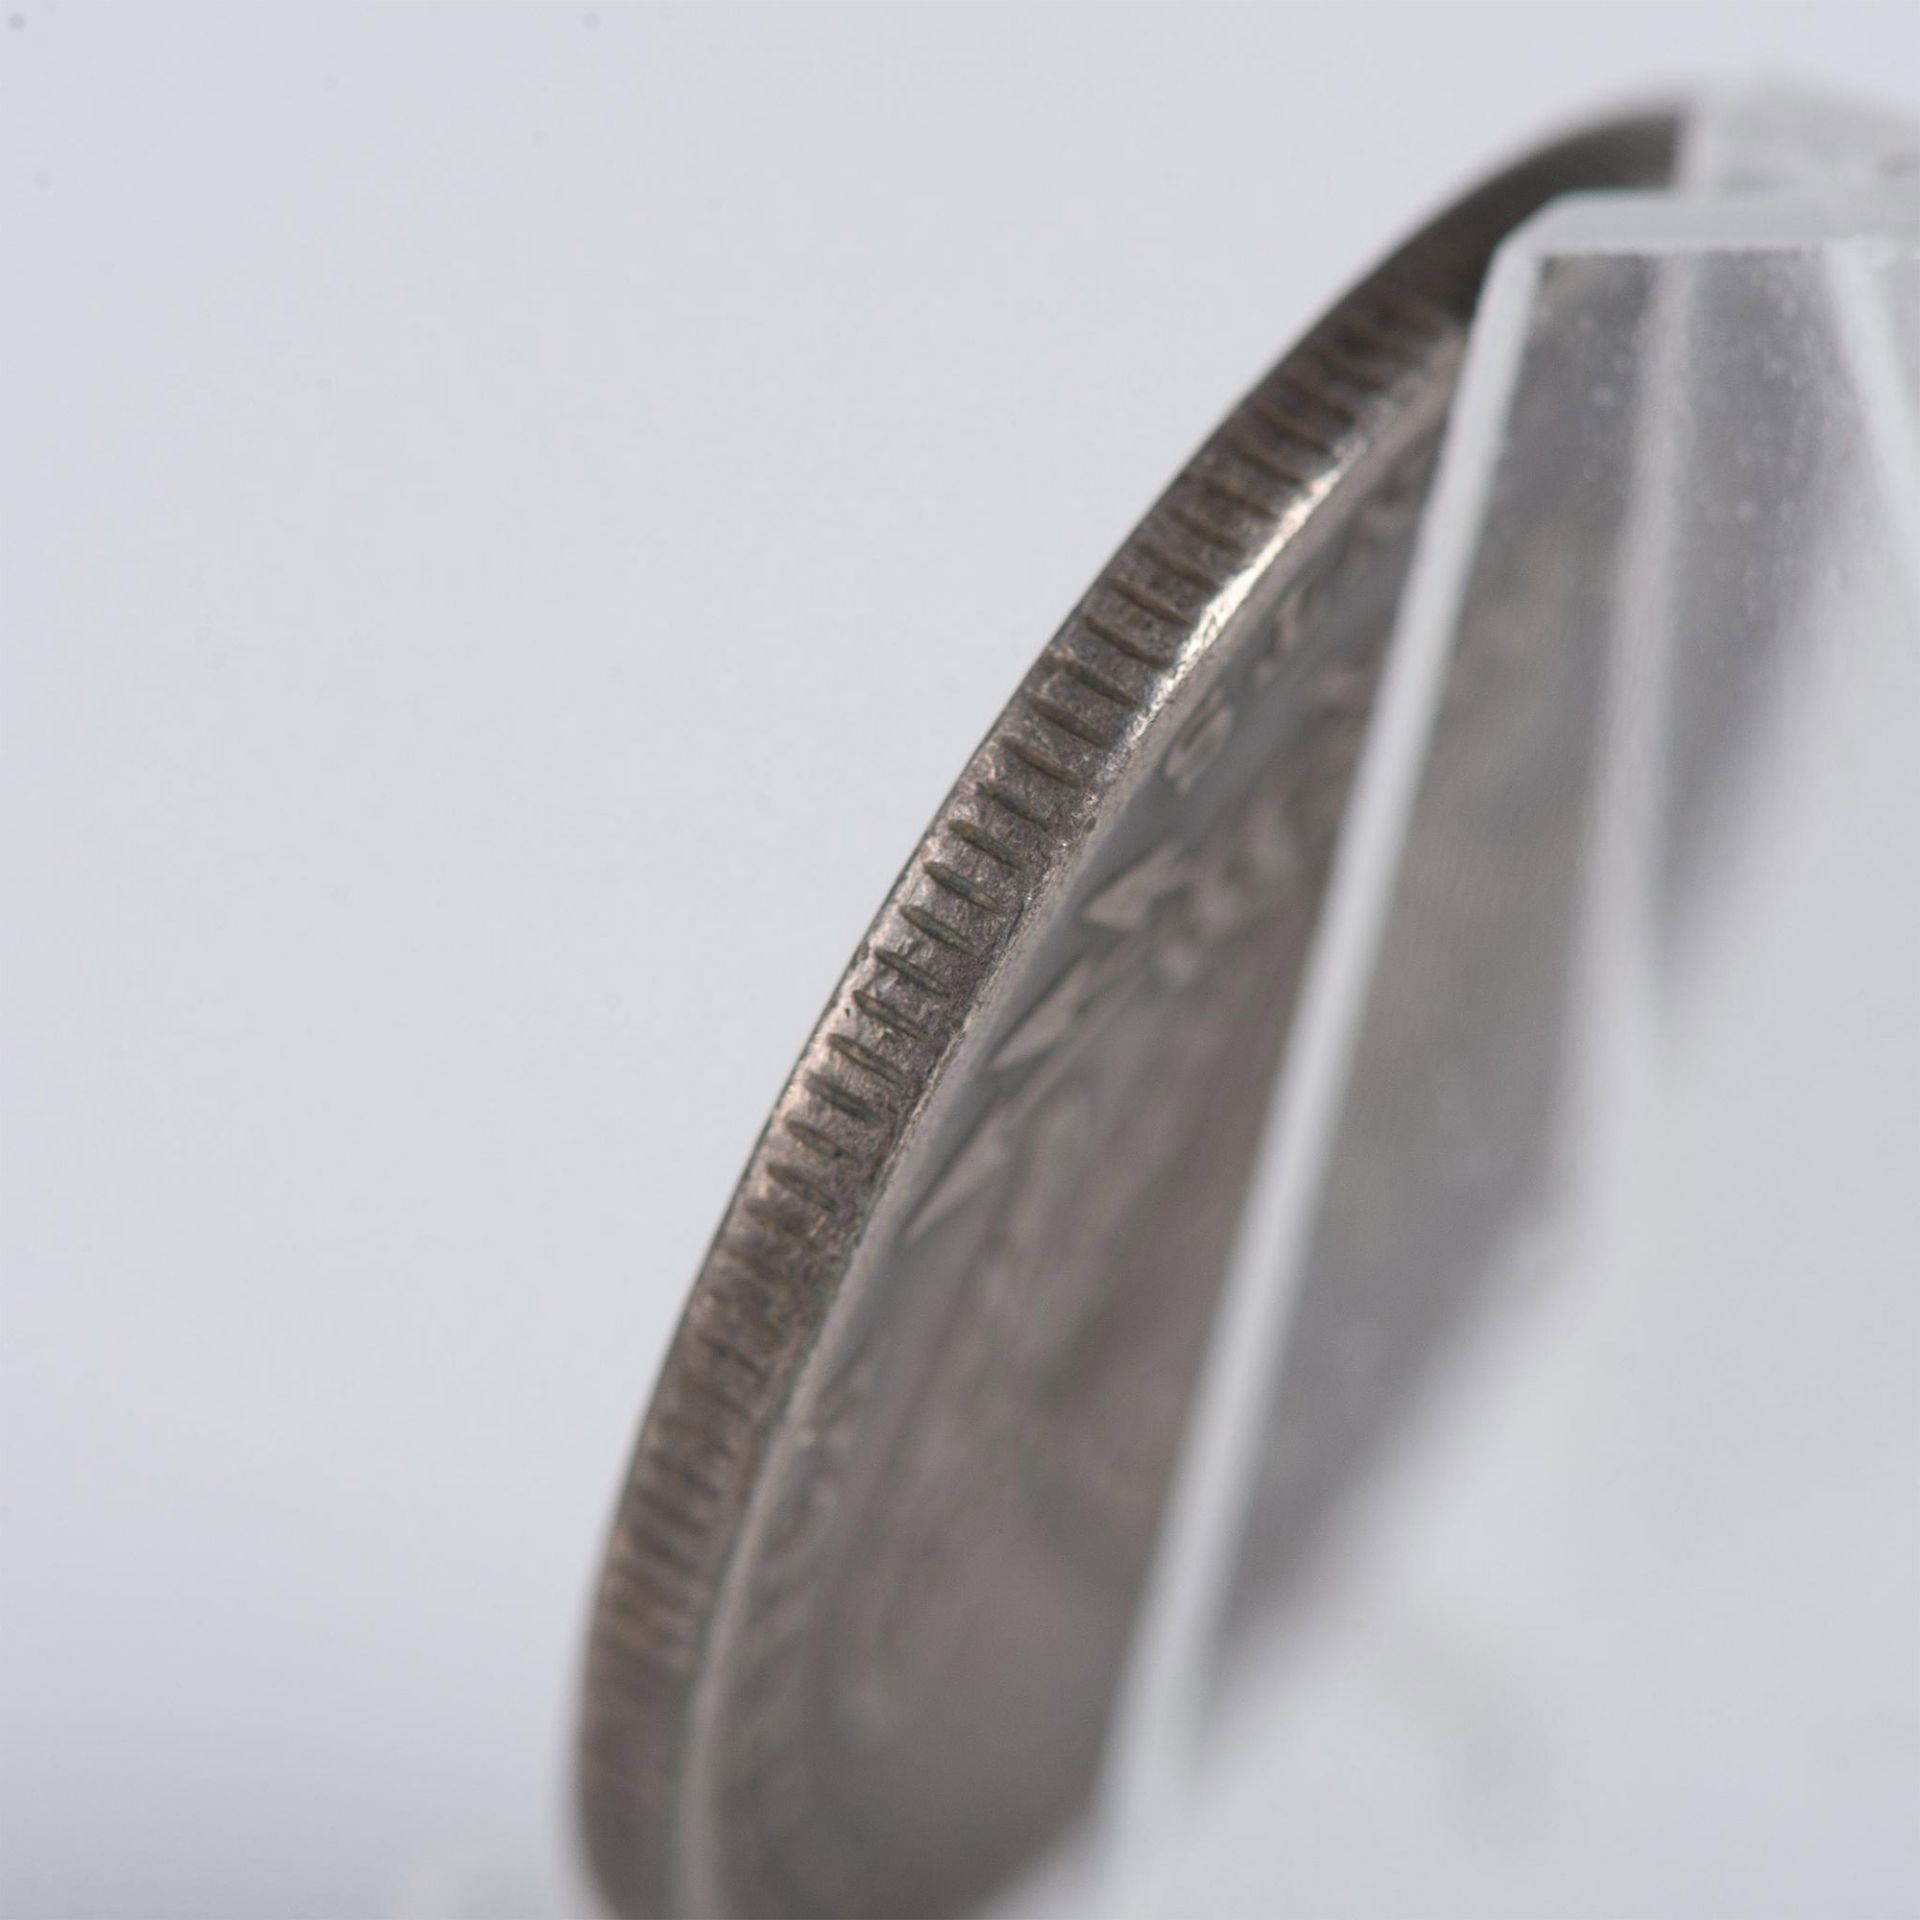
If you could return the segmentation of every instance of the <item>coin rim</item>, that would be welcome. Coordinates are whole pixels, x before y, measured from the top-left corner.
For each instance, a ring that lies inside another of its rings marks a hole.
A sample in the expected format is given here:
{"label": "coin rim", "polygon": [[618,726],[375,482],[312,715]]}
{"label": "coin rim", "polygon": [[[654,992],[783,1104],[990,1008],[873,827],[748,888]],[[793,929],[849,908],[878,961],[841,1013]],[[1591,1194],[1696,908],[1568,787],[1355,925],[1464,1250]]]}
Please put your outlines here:
{"label": "coin rim", "polygon": [[1460,341],[1493,249],[1526,216],[1565,190],[1663,182],[1671,170],[1678,118],[1662,110],[1609,121],[1535,151],[1442,214],[1339,301],[1227,416],[1123,543],[1025,677],[954,785],[861,942],[771,1112],[695,1282],[640,1431],[597,1583],[585,1664],[577,1768],[577,1811],[588,1860],[607,1903],[626,1915],[673,1911],[686,1883],[679,1798],[711,1625],[788,1402],[905,1140],[1031,911],[1067,874],[1104,800],[1136,770],[1139,746],[1248,596],[1294,554],[1369,444],[1380,409]]}

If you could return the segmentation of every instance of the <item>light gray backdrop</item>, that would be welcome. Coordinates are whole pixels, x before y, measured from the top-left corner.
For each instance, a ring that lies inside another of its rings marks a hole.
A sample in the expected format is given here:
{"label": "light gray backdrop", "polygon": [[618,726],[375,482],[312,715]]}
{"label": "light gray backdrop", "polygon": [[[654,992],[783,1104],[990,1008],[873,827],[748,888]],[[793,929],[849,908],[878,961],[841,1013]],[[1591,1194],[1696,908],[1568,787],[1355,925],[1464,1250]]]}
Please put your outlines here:
{"label": "light gray backdrop", "polygon": [[1895,92],[1920,80],[1920,13],[1840,7],[703,10],[105,11],[14,0],[0,35],[0,751],[0,1420],[0,1904],[10,1913],[424,1915],[569,1910],[562,1758],[591,1564],[628,1441],[681,1296],[765,1105],[895,865],[1020,669],[1183,453],[1321,303],[1414,217],[1503,149],[1572,112],[1700,72],[1776,72]]}

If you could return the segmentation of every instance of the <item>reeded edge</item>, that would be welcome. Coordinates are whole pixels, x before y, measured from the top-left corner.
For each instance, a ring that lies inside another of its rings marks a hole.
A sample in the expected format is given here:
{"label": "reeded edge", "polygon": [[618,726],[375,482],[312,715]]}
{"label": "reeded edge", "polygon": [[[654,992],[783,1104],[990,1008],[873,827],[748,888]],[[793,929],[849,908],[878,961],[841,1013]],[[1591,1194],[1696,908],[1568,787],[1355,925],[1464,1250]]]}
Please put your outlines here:
{"label": "reeded edge", "polygon": [[1243,601],[1297,546],[1366,444],[1368,419],[1385,397],[1459,340],[1495,246],[1523,218],[1563,191],[1660,183],[1670,174],[1679,120],[1665,111],[1611,121],[1538,150],[1455,205],[1363,280],[1237,405],[1131,533],[1037,661],[968,763],[870,927],[776,1102],[693,1287],[639,1435],[598,1583],[586,1657],[578,1767],[578,1810],[587,1854],[602,1895],[621,1914],[674,1912],[688,1880],[679,1848],[684,1759],[711,1623],[768,1449],[878,1193],[1024,914],[1064,874],[1102,801],[1131,766],[1137,741]]}

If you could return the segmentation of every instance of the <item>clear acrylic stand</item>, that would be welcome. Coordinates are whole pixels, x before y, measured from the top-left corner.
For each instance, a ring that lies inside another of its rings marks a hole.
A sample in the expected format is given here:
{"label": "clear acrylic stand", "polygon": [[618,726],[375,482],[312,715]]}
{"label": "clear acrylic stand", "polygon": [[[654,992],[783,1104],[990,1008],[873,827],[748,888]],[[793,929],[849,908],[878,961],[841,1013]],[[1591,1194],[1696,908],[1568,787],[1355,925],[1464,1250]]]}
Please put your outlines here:
{"label": "clear acrylic stand", "polygon": [[1920,889],[1920,144],[1905,122],[1787,95],[1749,94],[1701,110],[1678,192],[1563,201],[1508,242],[1484,295],[1115,1726],[1109,1790],[1089,1854],[1024,1892],[1009,1913],[1497,1915],[1896,1910],[1920,1885],[1920,1394]]}

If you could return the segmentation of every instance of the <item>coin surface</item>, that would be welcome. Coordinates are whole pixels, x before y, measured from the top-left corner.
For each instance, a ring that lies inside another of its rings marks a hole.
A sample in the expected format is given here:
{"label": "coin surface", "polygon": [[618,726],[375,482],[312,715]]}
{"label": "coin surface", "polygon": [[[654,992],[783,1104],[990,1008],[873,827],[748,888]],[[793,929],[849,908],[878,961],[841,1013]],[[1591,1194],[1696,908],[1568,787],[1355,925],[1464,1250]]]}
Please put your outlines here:
{"label": "coin surface", "polygon": [[1456,205],[1342,300],[1205,442],[1067,619],[974,755],[863,941],[776,1104],[699,1275],[646,1416],[612,1530],[588,1643],[579,1776],[581,1823],[600,1888],[621,1913],[920,1915],[965,1910],[1057,1834],[1083,1804],[1096,1767],[1174,1456],[1471,313],[1491,251],[1511,226],[1561,191],[1666,179],[1675,124],[1653,116],[1613,123],[1545,148]]}

